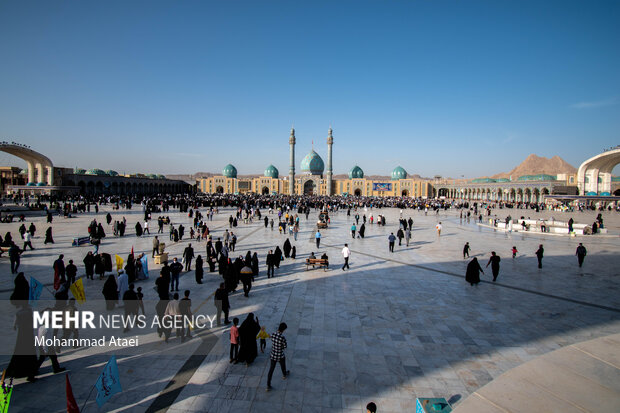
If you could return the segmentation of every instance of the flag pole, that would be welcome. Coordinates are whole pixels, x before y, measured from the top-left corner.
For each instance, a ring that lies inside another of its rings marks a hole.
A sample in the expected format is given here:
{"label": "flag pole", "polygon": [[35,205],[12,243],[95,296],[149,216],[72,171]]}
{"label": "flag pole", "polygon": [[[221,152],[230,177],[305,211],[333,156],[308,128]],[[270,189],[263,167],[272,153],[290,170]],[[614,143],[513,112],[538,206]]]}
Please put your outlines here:
{"label": "flag pole", "polygon": [[91,395],[93,390],[95,389],[96,385],[97,384],[93,385],[81,409],[80,410],[81,413],[83,413],[87,402],[89,399]]}

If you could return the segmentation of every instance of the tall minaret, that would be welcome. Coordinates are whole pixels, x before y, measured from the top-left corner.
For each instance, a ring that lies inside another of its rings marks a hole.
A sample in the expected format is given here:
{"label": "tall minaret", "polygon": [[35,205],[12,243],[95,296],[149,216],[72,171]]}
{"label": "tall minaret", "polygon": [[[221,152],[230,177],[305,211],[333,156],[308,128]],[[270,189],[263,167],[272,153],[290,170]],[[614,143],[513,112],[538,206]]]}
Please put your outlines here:
{"label": "tall minaret", "polygon": [[333,174],[332,165],[332,147],[333,143],[332,128],[330,127],[328,132],[327,143],[328,147],[327,160],[327,171],[326,175],[327,183],[327,195],[329,196],[333,195],[332,188],[332,172]]}
{"label": "tall minaret", "polygon": [[292,127],[289,140],[290,150],[290,156],[289,179],[289,195],[294,195],[295,179],[295,145],[296,141],[295,136],[295,131]]}

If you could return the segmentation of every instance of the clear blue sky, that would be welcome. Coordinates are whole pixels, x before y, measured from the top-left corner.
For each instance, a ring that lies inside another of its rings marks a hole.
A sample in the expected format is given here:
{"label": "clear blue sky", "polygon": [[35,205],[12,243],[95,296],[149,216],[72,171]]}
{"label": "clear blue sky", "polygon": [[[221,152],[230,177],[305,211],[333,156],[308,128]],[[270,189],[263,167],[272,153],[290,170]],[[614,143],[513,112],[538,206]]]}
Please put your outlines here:
{"label": "clear blue sky", "polygon": [[[285,175],[288,169],[288,135],[293,122],[297,133],[297,167],[314,142],[316,151],[325,159],[328,126],[334,128],[334,173],[345,173],[356,163],[368,174],[387,174],[398,164],[412,174],[474,177],[509,170],[531,153],[549,157],[557,154],[575,166],[603,149],[620,143],[620,1],[308,1],[129,1],[6,1],[0,2],[0,139],[20,141],[48,155],[59,166],[112,169],[123,172],[189,173],[197,171],[219,172],[227,162],[235,164],[240,174],[260,173],[272,162]],[[3,162],[18,160],[7,155],[0,158]]]}

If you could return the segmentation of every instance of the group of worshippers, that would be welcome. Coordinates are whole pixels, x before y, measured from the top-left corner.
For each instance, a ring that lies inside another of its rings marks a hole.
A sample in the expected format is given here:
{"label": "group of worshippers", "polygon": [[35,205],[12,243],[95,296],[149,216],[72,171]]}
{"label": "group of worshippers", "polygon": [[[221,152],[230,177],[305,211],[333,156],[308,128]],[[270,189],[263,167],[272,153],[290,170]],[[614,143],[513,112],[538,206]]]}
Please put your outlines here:
{"label": "group of worshippers", "polygon": [[[114,309],[117,303],[124,299],[125,293],[131,288],[129,288],[135,281],[148,279],[142,261],[143,254],[134,259],[134,254],[130,253],[127,258],[124,269],[117,274],[115,273],[110,274],[103,286],[102,293],[106,302],[106,308],[109,312]],[[94,255],[90,251],[85,258],[84,262],[86,267],[87,277],[92,279],[92,274],[93,268],[96,272],[98,263],[101,271],[105,272],[107,264],[107,258],[103,257],[105,254]],[[108,270],[112,271],[110,259]],[[100,279],[104,277],[100,274]]]}

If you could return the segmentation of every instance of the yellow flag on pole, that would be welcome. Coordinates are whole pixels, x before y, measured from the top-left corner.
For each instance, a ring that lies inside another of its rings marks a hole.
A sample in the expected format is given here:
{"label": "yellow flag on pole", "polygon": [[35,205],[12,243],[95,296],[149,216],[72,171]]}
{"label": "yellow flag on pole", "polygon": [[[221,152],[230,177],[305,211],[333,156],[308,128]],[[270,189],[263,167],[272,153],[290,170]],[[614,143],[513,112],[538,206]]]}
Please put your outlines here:
{"label": "yellow flag on pole", "polygon": [[115,255],[116,264],[117,268],[117,271],[120,271],[122,268],[123,270],[123,265],[124,261],[119,255]]}
{"label": "yellow flag on pole", "polygon": [[70,290],[77,302],[81,304],[85,303],[86,300],[85,296],[85,292],[82,279],[80,278],[74,283],[70,286]]}

